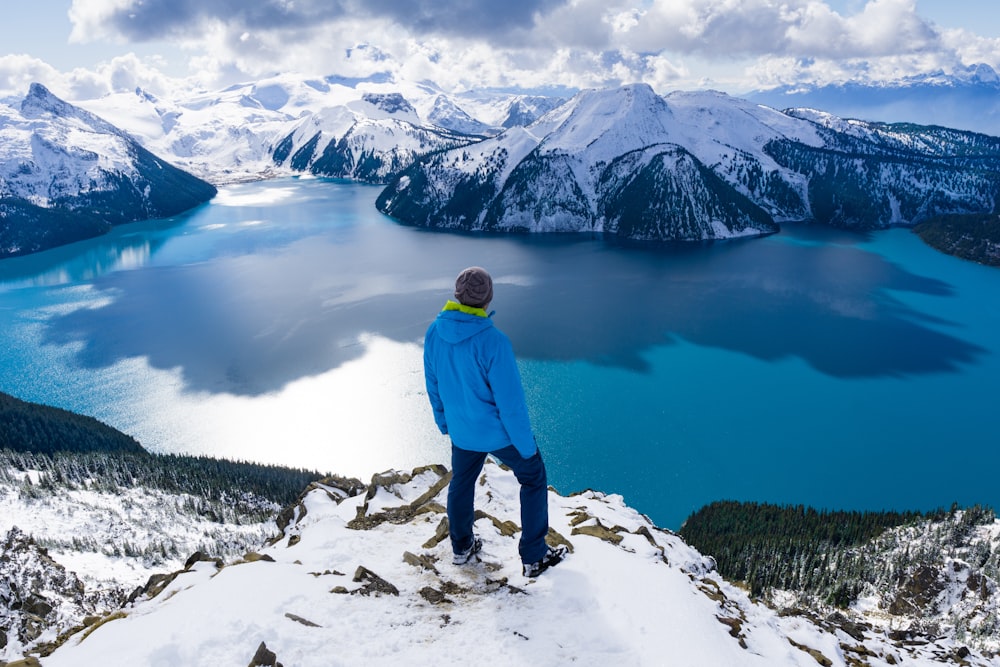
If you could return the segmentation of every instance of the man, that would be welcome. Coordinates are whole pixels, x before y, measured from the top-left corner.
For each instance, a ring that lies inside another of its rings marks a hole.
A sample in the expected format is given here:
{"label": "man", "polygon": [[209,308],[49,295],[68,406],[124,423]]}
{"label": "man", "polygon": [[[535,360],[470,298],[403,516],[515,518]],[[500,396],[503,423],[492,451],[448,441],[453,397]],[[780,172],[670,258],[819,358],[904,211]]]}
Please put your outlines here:
{"label": "man", "polygon": [[493,323],[486,309],[493,299],[493,282],[487,271],[479,267],[471,267],[461,272],[456,281],[454,302],[449,300],[426,332],[424,348],[425,381],[435,420],[442,434],[449,435],[452,443],[452,479],[449,486],[447,505],[454,564],[465,564],[482,549],[482,542],[473,532],[475,483],[489,454],[510,468],[520,484],[521,535],[519,549],[525,577],[534,577],[561,561],[566,553],[566,547],[550,548],[545,541],[548,530],[547,479],[545,468],[532,431],[519,373],[510,341]]}

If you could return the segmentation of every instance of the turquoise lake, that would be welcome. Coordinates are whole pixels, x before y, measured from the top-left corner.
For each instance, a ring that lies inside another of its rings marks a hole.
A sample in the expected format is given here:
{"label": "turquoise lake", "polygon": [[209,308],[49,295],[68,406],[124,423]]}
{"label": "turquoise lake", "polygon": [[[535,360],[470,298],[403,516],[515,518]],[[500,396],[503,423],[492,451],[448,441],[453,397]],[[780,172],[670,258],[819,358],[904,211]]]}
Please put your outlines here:
{"label": "turquoise lake", "polygon": [[801,504],[833,509],[925,509],[978,503],[1000,508],[998,404],[1000,397],[1000,271],[940,254],[904,228],[862,235],[795,224],[768,238],[717,243],[646,246],[567,236],[489,236],[437,233],[398,225],[373,209],[379,188],[319,179],[284,179],[225,187],[214,201],[181,217],[122,226],[110,235],[32,256],[0,261],[0,391],[88,414],[134,436],[153,451],[204,454],[306,467],[363,478],[381,470],[448,461],[448,442],[435,430],[423,389],[419,347],[425,329],[449,296],[455,275],[467,265],[485,265],[495,277],[494,322],[512,338],[551,484],[564,494],[590,487],[618,495],[662,526],[676,529],[691,512],[712,500],[731,499]]}

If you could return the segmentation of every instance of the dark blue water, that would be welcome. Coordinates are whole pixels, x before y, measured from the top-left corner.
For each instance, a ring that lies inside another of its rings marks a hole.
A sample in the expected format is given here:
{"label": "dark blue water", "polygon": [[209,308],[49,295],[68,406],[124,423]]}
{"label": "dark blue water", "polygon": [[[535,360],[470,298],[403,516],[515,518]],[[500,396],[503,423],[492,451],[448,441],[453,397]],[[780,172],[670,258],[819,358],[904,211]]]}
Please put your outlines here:
{"label": "dark blue water", "polygon": [[150,450],[206,453],[359,474],[447,459],[447,442],[436,434],[422,390],[419,342],[462,267],[485,265],[496,278],[495,321],[513,340],[552,483],[563,493],[590,487],[617,494],[661,525],[674,528],[706,501],[731,498],[853,509],[929,509],[957,502],[1000,505],[995,475],[1000,459],[996,406],[1000,391],[1000,271],[943,256],[903,229],[862,236],[796,225],[768,238],[702,245],[626,246],[594,238],[481,236],[435,233],[397,225],[374,211],[375,188],[318,180],[287,180],[227,187],[216,201],[183,217],[118,228],[113,235],[26,258],[0,262],[0,391],[91,414],[138,437]]}

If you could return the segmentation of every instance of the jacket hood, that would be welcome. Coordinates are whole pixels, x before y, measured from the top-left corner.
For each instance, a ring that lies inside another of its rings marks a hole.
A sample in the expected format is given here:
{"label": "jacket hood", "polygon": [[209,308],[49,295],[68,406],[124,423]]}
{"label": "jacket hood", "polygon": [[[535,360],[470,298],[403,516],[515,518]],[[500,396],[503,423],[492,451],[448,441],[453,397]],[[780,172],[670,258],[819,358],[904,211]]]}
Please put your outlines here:
{"label": "jacket hood", "polygon": [[449,343],[458,343],[474,336],[485,330],[494,327],[491,317],[493,313],[487,314],[484,309],[465,306],[449,300],[443,310],[438,314],[436,328],[442,339]]}

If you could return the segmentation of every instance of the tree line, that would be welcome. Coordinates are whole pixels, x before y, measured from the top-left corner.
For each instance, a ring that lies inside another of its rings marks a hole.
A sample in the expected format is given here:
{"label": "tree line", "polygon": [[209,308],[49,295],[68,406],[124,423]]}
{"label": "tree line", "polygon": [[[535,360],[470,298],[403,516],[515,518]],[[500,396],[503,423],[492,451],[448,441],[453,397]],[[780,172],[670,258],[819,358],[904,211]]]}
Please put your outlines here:
{"label": "tree line", "polygon": [[238,503],[251,498],[262,498],[279,505],[292,504],[309,483],[325,476],[317,471],[200,456],[150,453],[133,438],[95,419],[57,408],[23,401],[0,391],[0,480],[9,475],[6,470],[43,472],[39,484],[115,489],[141,486],[176,493],[189,493],[212,500]]}
{"label": "tree line", "polygon": [[[828,604],[845,607],[855,600],[868,584],[896,579],[916,564],[938,562],[948,550],[963,547],[975,526],[993,522],[996,517],[992,509],[976,506],[959,511],[958,506],[926,512],[908,511],[824,511],[798,505],[778,505],[752,502],[720,501],[703,507],[686,520],[679,532],[689,544],[715,559],[719,572],[728,579],[746,583],[752,595],[761,596],[773,588],[807,593]],[[929,538],[910,544],[879,543],[879,538],[890,529],[922,523],[932,527],[919,530]],[[985,554],[975,566],[985,566],[994,554]]]}

